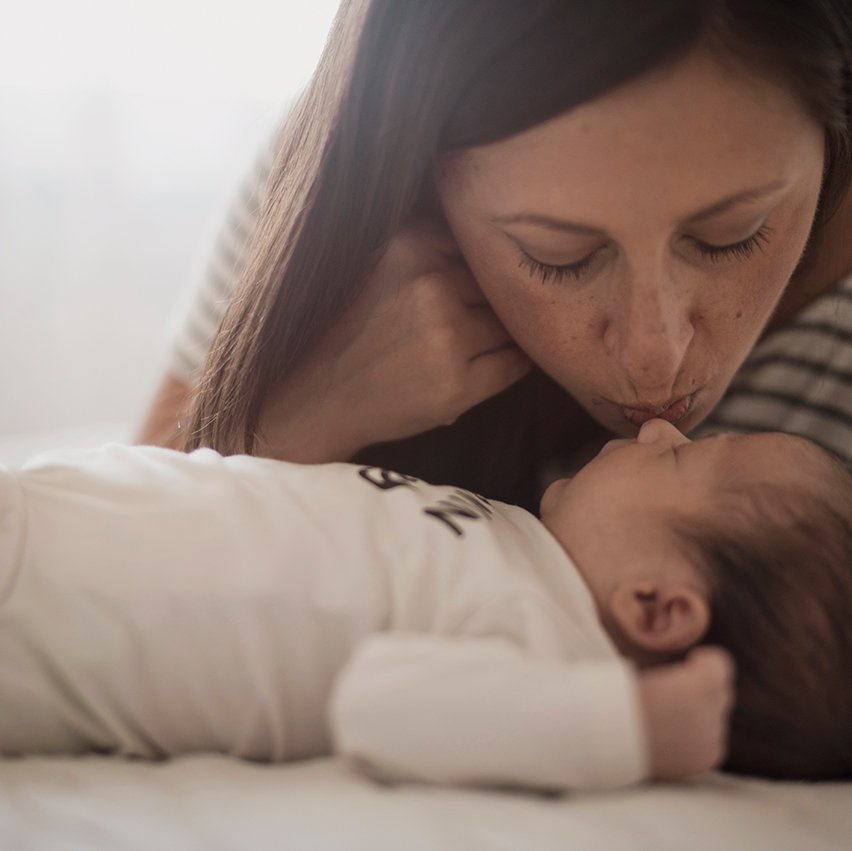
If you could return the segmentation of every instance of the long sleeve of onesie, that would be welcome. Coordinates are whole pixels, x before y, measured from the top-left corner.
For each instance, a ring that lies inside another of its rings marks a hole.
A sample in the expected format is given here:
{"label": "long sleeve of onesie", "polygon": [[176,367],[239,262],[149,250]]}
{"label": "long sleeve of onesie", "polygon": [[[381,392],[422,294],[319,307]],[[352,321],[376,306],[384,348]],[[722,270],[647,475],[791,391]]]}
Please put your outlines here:
{"label": "long sleeve of onesie", "polygon": [[503,785],[555,790],[615,789],[647,778],[648,762],[634,674],[622,659],[565,662],[559,659],[532,657],[505,639],[433,636],[390,633],[372,637],[362,644],[339,679],[329,712],[337,750],[367,774],[386,780],[405,779],[438,783]]}

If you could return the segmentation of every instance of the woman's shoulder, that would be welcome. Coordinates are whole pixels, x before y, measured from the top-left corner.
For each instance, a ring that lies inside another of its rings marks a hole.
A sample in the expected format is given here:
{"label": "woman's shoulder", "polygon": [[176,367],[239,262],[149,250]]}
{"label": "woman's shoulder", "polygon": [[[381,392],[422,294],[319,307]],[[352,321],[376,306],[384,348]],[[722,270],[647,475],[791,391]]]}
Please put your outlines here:
{"label": "woman's shoulder", "polygon": [[849,274],[782,324],[770,329],[744,362],[722,400],[708,419],[692,435],[699,437],[719,431],[753,432],[758,431],[783,431],[808,437],[835,453],[848,464],[852,466],[852,274]]}

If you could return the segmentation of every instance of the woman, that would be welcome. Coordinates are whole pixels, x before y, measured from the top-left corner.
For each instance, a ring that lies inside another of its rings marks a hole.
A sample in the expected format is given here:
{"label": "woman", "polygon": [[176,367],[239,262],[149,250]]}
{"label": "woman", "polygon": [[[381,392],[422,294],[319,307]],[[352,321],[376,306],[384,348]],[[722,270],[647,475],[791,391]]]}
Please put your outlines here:
{"label": "woman", "polygon": [[[354,459],[469,488],[530,507],[556,469],[574,466],[606,435],[631,435],[652,415],[669,419],[684,431],[775,428],[805,433],[852,462],[852,286],[840,279],[852,269],[850,78],[852,30],[848,0],[595,2],[440,0],[413,4],[344,2],[317,74],[284,129],[248,263],[216,339],[188,419],[182,419],[185,448],[208,445],[224,453],[248,452],[307,462]],[[167,379],[144,436],[177,419],[190,382]]]}

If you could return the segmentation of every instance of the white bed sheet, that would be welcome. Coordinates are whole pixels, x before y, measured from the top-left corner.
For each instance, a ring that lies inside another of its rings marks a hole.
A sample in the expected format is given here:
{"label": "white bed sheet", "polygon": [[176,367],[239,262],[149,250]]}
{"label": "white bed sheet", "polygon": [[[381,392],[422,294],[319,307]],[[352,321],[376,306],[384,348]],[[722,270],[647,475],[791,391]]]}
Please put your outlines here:
{"label": "white bed sheet", "polygon": [[91,851],[122,849],[145,851],[244,849],[286,849],[296,851],[523,851],[760,851],[841,851],[852,848],[852,784],[795,784],[745,780],[713,774],[685,786],[656,786],[615,793],[547,798],[518,793],[409,786],[384,788],[356,776],[334,759],[278,766],[258,765],[215,756],[193,756],[159,764],[125,761],[103,757],[10,759],[0,762],[0,847],[5,851]]}

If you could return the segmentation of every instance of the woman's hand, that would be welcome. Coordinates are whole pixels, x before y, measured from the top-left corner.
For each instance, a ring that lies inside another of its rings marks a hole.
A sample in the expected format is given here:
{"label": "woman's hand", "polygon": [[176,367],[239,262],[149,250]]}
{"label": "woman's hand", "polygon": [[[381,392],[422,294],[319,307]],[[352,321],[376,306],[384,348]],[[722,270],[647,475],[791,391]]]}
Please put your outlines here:
{"label": "woman's hand", "polygon": [[658,780],[672,780],[687,777],[718,766],[726,755],[729,717],[734,701],[734,665],[729,653],[717,647],[701,647],[691,651],[684,662],[645,670],[640,675],[640,691],[645,713],[650,748],[651,776]]}
{"label": "woman's hand", "polygon": [[396,235],[356,302],[290,376],[276,388],[263,409],[257,454],[305,463],[348,460],[358,450],[375,443],[408,437],[438,426],[452,424],[463,412],[519,380],[530,368],[530,360],[516,347],[490,308],[449,237],[432,229],[409,228]]}

